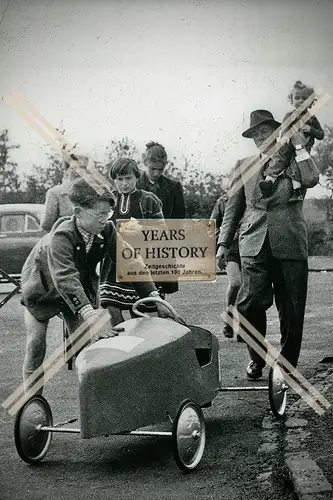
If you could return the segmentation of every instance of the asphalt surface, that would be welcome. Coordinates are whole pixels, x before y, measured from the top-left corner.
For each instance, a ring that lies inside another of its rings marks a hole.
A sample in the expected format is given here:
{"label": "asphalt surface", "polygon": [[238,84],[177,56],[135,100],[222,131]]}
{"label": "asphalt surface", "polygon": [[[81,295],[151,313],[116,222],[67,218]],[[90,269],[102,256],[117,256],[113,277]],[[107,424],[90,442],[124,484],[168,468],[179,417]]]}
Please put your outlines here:
{"label": "asphalt surface", "polygon": [[[277,447],[275,453],[268,455],[263,452],[262,422],[264,417],[270,418],[268,395],[263,392],[221,394],[215,399],[211,408],[204,410],[207,432],[206,450],[197,470],[187,475],[178,470],[173,460],[170,440],[165,438],[115,436],[85,440],[76,435],[55,434],[47,457],[37,466],[29,466],[20,460],[15,449],[13,437],[13,418],[1,407],[0,461],[1,481],[0,498],[5,500],[76,499],[86,498],[93,499],[183,499],[191,497],[195,499],[250,500],[291,500],[295,498],[291,483],[286,476],[282,457]],[[222,326],[220,318],[226,285],[226,276],[219,276],[216,283],[183,283],[180,291],[169,300],[189,323],[203,326],[217,335],[220,341],[221,376],[223,385],[248,385],[245,376],[245,368],[248,361],[247,348],[242,344],[221,337]],[[318,362],[332,347],[331,332],[333,319],[329,311],[333,289],[332,273],[311,273],[303,345],[299,368],[306,377],[312,376]],[[23,308],[19,304],[19,297],[15,296],[0,311],[0,375],[1,379],[0,398],[2,403],[20,383],[25,337],[23,322]],[[51,406],[55,423],[78,416],[77,385],[75,372],[68,372],[64,366],[47,386],[44,394]],[[49,323],[48,352],[52,352],[61,340],[61,322],[56,318]],[[279,341],[277,313],[273,307],[269,313],[269,340],[277,346]],[[269,481],[261,482],[269,463],[273,472]],[[261,384],[266,385],[268,371],[266,370]],[[167,428],[163,423],[159,428]]]}

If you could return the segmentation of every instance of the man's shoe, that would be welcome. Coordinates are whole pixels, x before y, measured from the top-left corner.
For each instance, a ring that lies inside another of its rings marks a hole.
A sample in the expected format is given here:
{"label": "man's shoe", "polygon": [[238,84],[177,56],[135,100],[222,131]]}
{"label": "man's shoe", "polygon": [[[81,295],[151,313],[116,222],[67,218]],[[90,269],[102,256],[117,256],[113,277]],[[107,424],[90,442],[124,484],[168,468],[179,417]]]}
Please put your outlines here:
{"label": "man's shoe", "polygon": [[304,199],[304,198],[301,192],[300,188],[296,188],[298,189],[293,190],[293,194],[292,195],[288,201],[290,203],[294,203],[299,201],[303,201]]}
{"label": "man's shoe", "polygon": [[252,360],[249,364],[246,370],[247,372],[247,377],[252,380],[254,380],[259,379],[262,375],[262,371],[263,371],[262,367]]}
{"label": "man's shoe", "polygon": [[270,180],[261,180],[259,183],[259,187],[264,197],[266,198],[271,196],[273,191],[273,182]]}

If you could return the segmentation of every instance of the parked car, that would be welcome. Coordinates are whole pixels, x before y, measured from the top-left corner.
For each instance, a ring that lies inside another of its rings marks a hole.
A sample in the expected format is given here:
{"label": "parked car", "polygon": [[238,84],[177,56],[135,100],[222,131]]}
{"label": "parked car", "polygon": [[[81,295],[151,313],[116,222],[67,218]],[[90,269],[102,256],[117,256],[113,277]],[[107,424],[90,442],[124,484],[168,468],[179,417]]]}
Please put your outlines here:
{"label": "parked car", "polygon": [[11,275],[20,275],[24,263],[32,248],[44,233],[40,226],[41,217],[45,206],[41,204],[0,204],[0,269]]}

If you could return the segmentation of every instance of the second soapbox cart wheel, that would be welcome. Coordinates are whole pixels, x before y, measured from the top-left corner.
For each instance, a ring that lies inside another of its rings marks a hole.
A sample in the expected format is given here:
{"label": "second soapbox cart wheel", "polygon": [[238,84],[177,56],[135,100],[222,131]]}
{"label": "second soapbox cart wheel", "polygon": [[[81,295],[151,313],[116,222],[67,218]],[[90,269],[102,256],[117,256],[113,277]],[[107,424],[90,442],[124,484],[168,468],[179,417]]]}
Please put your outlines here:
{"label": "second soapbox cart wheel", "polygon": [[286,409],[287,397],[287,392],[288,386],[285,381],[282,370],[278,363],[275,363],[271,368],[269,372],[268,384],[269,400],[272,412],[276,418],[280,419],[284,418]]}
{"label": "second soapbox cart wheel", "polygon": [[181,404],[175,419],[173,423],[172,434],[173,453],[177,466],[182,470],[188,472],[194,470],[200,462],[204,452],[206,439],[205,423],[203,413],[200,407],[194,402],[188,399]]}
{"label": "second soapbox cart wheel", "polygon": [[38,430],[40,426],[53,426],[52,412],[49,405],[44,397],[40,395],[34,395],[22,406],[16,415],[14,429],[15,446],[21,459],[27,463],[31,464],[40,462],[46,454],[51,443],[52,435],[51,431],[46,431]]}

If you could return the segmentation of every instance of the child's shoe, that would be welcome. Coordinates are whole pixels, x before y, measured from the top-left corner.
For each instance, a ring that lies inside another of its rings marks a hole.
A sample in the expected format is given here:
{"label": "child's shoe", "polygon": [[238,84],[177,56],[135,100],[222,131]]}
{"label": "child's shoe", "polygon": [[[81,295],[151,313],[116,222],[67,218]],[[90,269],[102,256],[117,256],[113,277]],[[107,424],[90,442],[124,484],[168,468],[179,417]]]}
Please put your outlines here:
{"label": "child's shoe", "polygon": [[303,194],[302,196],[301,190],[300,188],[296,188],[295,190],[294,188],[292,195],[288,201],[290,203],[294,203],[299,201],[303,201],[304,199]]}
{"label": "child's shoe", "polygon": [[259,187],[264,197],[267,198],[271,196],[273,191],[273,181],[269,180],[261,180],[259,183]]}
{"label": "child's shoe", "polygon": [[223,328],[223,335],[227,338],[233,338],[234,333],[233,329],[229,324],[225,324]]}

